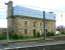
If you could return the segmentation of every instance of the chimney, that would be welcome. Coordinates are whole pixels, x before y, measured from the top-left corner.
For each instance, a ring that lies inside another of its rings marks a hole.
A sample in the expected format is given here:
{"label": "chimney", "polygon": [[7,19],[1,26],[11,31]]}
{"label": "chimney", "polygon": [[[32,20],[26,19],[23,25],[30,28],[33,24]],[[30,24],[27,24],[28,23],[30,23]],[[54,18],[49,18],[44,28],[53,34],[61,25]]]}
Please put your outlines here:
{"label": "chimney", "polygon": [[8,5],[7,10],[7,15],[8,17],[12,17],[13,15],[13,3],[14,2],[10,1],[6,4]]}

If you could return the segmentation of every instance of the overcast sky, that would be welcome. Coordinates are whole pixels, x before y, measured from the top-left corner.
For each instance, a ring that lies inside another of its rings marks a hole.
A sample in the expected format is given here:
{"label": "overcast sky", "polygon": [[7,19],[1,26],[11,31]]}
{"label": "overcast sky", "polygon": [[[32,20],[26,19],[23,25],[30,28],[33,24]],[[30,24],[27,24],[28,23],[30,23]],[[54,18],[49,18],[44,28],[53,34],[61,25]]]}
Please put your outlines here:
{"label": "overcast sky", "polygon": [[[42,10],[40,11],[44,10],[49,11],[54,11],[55,12],[57,16],[55,17],[57,17],[56,20],[57,22],[56,23],[57,27],[59,25],[65,25],[65,21],[64,23],[65,19],[64,21],[65,16],[64,18],[65,14],[65,0],[11,0],[14,2],[14,6],[17,5],[28,7],[33,9]],[[6,19],[6,9],[7,11],[6,6],[4,3],[8,2],[10,0],[0,0],[0,27],[7,27],[7,23],[5,17]],[[62,20],[60,16],[61,16],[61,14],[63,14],[62,17],[63,15]]]}

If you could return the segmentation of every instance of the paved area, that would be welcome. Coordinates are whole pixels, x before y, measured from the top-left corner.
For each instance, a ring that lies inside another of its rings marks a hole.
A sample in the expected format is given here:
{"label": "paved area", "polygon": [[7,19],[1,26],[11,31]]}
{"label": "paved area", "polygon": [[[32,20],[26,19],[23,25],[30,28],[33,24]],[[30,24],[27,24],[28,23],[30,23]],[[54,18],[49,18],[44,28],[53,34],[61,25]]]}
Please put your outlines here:
{"label": "paved area", "polygon": [[22,42],[18,43],[8,43],[8,45],[2,45],[1,43],[0,48],[0,49],[5,50],[6,49],[10,49],[21,48],[34,47],[41,46],[52,45],[65,44],[65,41],[52,41],[54,42],[50,41],[43,41],[45,42],[40,43],[42,42],[24,42],[20,43]]}
{"label": "paved area", "polygon": [[[47,38],[45,41],[41,39],[39,41],[39,39],[35,41],[36,40],[32,41],[33,40],[29,41],[25,41],[25,40],[21,42],[21,40],[20,40],[16,41],[18,40],[14,41],[8,41],[10,42],[3,40],[5,41],[0,41],[0,50],[15,49],[16,48],[22,48],[35,47],[42,46],[55,45],[61,44],[65,45],[65,40],[64,39],[65,35],[63,38],[63,40],[57,40],[59,41],[52,39],[54,38]],[[57,39],[58,39],[58,38],[57,37]]]}

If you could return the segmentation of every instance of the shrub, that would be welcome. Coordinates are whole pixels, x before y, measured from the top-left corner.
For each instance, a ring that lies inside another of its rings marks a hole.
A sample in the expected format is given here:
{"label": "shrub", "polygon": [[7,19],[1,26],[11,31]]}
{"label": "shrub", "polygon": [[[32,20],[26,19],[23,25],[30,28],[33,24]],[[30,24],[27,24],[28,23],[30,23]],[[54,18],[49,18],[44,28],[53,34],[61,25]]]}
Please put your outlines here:
{"label": "shrub", "polygon": [[37,37],[35,32],[34,34],[33,32],[33,37]]}
{"label": "shrub", "polygon": [[40,33],[38,31],[37,33],[33,33],[33,36],[36,37],[40,37]]}
{"label": "shrub", "polygon": [[40,33],[38,31],[37,36],[38,37],[40,37]]}
{"label": "shrub", "polygon": [[6,35],[4,34],[0,34],[0,40],[5,40],[6,39]]}
{"label": "shrub", "polygon": [[49,32],[45,35],[50,36],[54,36],[55,35],[54,32]]}
{"label": "shrub", "polygon": [[18,39],[23,39],[25,37],[22,35],[18,35]]}
{"label": "shrub", "polygon": [[61,34],[65,34],[65,32],[61,32]]}
{"label": "shrub", "polygon": [[9,34],[9,38],[12,39],[18,39],[18,35],[16,34]]}

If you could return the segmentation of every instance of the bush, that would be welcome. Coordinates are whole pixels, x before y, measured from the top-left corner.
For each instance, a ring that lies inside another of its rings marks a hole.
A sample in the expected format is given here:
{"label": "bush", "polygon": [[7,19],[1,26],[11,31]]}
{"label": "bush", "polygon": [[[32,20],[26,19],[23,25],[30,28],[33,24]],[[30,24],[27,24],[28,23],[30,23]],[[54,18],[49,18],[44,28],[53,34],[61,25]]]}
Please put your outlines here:
{"label": "bush", "polygon": [[33,36],[36,37],[40,37],[40,33],[38,31],[37,33],[33,33]]}
{"label": "bush", "polygon": [[31,37],[27,36],[26,36],[14,34],[11,34],[9,35],[10,39],[15,40],[26,39]]}
{"label": "bush", "polygon": [[18,35],[18,36],[19,39],[23,39],[25,37],[22,35]]}
{"label": "bush", "polygon": [[38,37],[40,37],[40,33],[38,31],[37,36]]}
{"label": "bush", "polygon": [[33,32],[33,37],[37,37],[35,32],[34,34]]}
{"label": "bush", "polygon": [[9,38],[12,39],[18,39],[18,35],[16,34],[9,34]]}
{"label": "bush", "polygon": [[7,38],[5,34],[0,34],[0,40],[5,40]]}
{"label": "bush", "polygon": [[54,36],[55,35],[54,32],[49,32],[48,31],[47,36]]}
{"label": "bush", "polygon": [[65,32],[61,32],[61,34],[65,34]]}

